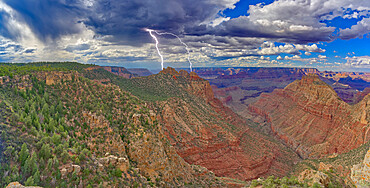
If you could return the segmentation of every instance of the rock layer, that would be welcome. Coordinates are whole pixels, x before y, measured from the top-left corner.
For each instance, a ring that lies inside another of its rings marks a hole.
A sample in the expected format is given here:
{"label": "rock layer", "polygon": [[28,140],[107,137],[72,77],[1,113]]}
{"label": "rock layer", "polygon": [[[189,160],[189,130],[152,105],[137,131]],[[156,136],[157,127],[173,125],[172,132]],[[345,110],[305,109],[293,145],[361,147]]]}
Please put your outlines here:
{"label": "rock layer", "polygon": [[249,106],[250,111],[263,117],[271,124],[271,128],[274,134],[292,148],[303,158],[315,158],[324,156],[329,154],[346,152],[359,146],[369,140],[367,133],[367,106],[368,96],[356,106],[352,106],[342,101],[331,87],[319,79],[317,75],[310,74],[290,84],[283,89],[277,89],[270,94],[262,94],[258,101]]}
{"label": "rock layer", "polygon": [[[184,71],[177,72],[175,69],[166,69],[160,73],[167,74],[171,74],[175,80],[182,80],[182,87],[189,93],[189,97],[178,98],[174,97],[162,102],[158,102],[158,106],[159,119],[170,142],[176,149],[178,154],[189,163],[203,166],[215,173],[218,176],[225,176],[245,180],[253,179],[257,177],[273,174],[278,175],[283,175],[289,171],[291,163],[297,160],[296,155],[292,152],[284,150],[282,145],[270,141],[264,136],[248,127],[247,122],[222,104],[219,100],[214,97],[212,89],[208,82],[200,78],[194,73],[189,74]],[[284,162],[280,159],[288,159],[289,162]]]}

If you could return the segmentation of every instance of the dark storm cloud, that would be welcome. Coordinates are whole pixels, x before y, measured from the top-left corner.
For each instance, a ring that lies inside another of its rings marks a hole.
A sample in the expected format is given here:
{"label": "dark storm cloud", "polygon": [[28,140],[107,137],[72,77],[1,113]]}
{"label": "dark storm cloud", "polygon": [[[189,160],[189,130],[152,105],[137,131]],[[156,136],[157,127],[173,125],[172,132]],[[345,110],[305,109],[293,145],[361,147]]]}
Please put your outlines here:
{"label": "dark storm cloud", "polygon": [[107,36],[107,35],[111,36],[108,40],[112,42],[134,45],[140,45],[143,43],[152,42],[152,39],[144,29],[144,28],[148,28],[161,31],[171,32],[177,34],[182,34],[186,27],[192,28],[194,25],[198,25],[203,22],[215,16],[220,10],[225,9],[227,4],[233,4],[234,0],[215,1],[207,0],[200,1],[198,0],[170,0],[149,0],[145,1],[141,0],[97,0],[93,5],[88,18],[84,23],[87,25],[99,35]]}
{"label": "dark storm cloud", "polygon": [[[80,32],[80,27],[78,26],[78,22],[81,21],[84,16],[85,10],[80,2],[76,0],[52,0],[54,1],[46,0],[4,0],[5,3],[17,12],[19,17],[18,19],[28,24],[32,30],[38,37],[40,39],[44,41],[48,39],[56,39],[63,35],[73,34]],[[5,37],[14,39],[16,36],[9,34]],[[10,30],[6,30],[1,32],[6,34]],[[0,20],[0,24],[3,26],[4,25]]]}
{"label": "dark storm cloud", "polygon": [[[17,19],[29,25],[38,38],[44,41],[57,39],[61,36],[70,34],[79,33],[81,29],[80,23],[84,24],[95,32],[97,37],[116,44],[120,44],[140,46],[144,43],[152,42],[152,39],[144,29],[148,28],[160,31],[170,32],[181,35],[186,28],[201,24],[203,22],[211,21],[220,11],[233,6],[239,0],[222,0],[218,1],[210,0],[170,0],[98,0],[89,2],[81,0],[16,0],[4,0],[5,3],[17,12]],[[4,26],[9,21],[9,15],[5,12],[0,12],[0,26]],[[6,28],[2,27],[1,35],[13,39],[17,37]]]}
{"label": "dark storm cloud", "polygon": [[[188,43],[200,46],[204,43],[225,48],[239,48],[243,46],[256,46],[261,41],[243,40],[241,38],[255,38],[279,42],[304,44],[322,41],[331,41],[338,37],[333,34],[336,28],[328,26],[321,21],[342,15],[340,7],[348,7],[353,5],[345,1],[325,0],[317,0],[316,4],[305,0],[294,1],[290,0],[277,1],[265,6],[260,5],[250,6],[248,12],[248,16],[242,16],[225,21],[215,27],[207,25],[228,8],[232,8],[238,0],[128,0],[97,0],[93,1],[81,0],[4,0],[4,2],[16,11],[20,15],[18,19],[28,24],[34,33],[42,40],[57,39],[62,36],[81,32],[81,23],[95,32],[97,38],[119,45],[125,45],[140,46],[145,43],[152,43],[153,40],[144,28],[148,28],[164,32],[171,32],[181,36],[189,36]],[[353,27],[350,31],[345,30],[341,32],[344,37],[351,38],[357,37],[356,32],[361,31],[367,32],[368,28],[364,26]],[[11,32],[8,27],[0,27],[0,34],[8,38],[17,38],[17,33]],[[5,12],[0,12],[0,26],[6,25],[10,15]],[[68,47],[64,50],[70,51],[79,50]],[[361,1],[359,4],[370,4],[366,1]],[[159,36],[165,38],[169,36]]]}

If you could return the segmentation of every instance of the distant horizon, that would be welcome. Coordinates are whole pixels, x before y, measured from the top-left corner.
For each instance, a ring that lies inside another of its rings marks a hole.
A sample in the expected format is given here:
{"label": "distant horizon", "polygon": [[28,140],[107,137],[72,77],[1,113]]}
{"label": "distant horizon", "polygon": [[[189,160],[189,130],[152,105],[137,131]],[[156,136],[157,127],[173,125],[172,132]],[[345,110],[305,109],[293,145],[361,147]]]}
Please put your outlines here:
{"label": "distant horizon", "polygon": [[[294,67],[274,66],[193,66],[192,68],[196,69],[197,68],[284,68],[291,69],[289,68],[310,69],[316,69],[321,72],[327,71],[334,72],[351,72],[366,73],[370,73],[370,68],[352,68],[352,70],[327,70],[314,67]],[[35,61],[31,62],[0,62],[1,63],[17,64],[17,63],[21,64],[34,63],[59,63],[70,62],[84,64],[88,64],[100,66],[122,67],[123,67],[127,69],[136,69],[134,68],[141,69],[146,69],[154,73],[158,73],[163,69],[159,68],[152,68],[141,66],[143,67],[126,66],[117,64],[107,63],[86,63],[75,61]],[[164,66],[164,68],[173,67],[171,68],[187,70],[191,68],[187,67],[180,67],[168,66]]]}
{"label": "distant horizon", "polygon": [[124,67],[145,67],[154,71],[163,66],[180,67],[188,67],[192,64],[196,67],[216,67],[220,66],[237,67],[311,67],[321,70],[351,72],[370,72],[370,1],[342,1],[330,0],[324,1],[268,0],[186,1],[182,0],[163,1],[159,0],[145,1],[128,1],[110,0],[108,4],[103,1],[60,1],[0,0],[0,57],[0,61],[11,62],[58,61],[74,61],[98,64],[118,64]]}
{"label": "distant horizon", "polygon": [[[338,70],[320,70],[319,68],[313,67],[293,67],[275,66],[232,66],[194,66],[192,67],[193,69],[200,68],[285,68],[290,69],[290,68],[309,69],[316,69],[321,72],[325,71],[338,72],[363,72],[370,73],[370,68],[369,68],[358,70],[360,68],[354,69],[353,70],[355,71],[348,70],[344,71]],[[103,64],[98,63],[93,65],[103,66],[122,67],[126,68],[127,69],[131,69],[135,68],[146,69],[151,71],[153,70],[158,72],[162,69],[161,68],[157,68],[139,67],[128,67],[119,65]],[[180,69],[191,69],[188,67],[178,67],[168,66],[164,66],[164,68],[173,67],[171,68]]]}

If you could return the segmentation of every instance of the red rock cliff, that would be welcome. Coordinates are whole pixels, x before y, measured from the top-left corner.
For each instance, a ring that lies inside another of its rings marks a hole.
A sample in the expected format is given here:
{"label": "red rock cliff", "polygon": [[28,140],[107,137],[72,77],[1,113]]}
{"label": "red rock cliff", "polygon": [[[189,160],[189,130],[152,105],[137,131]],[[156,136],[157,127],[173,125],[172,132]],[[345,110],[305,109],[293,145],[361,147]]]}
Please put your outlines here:
{"label": "red rock cliff", "polygon": [[364,133],[367,132],[366,126],[368,125],[367,121],[361,121],[361,117],[356,114],[363,113],[363,110],[354,110],[359,108],[354,107],[342,101],[331,87],[319,79],[318,75],[310,74],[290,84],[285,89],[276,89],[273,93],[267,94],[262,94],[259,100],[248,107],[250,111],[266,118],[271,125],[272,130],[276,136],[284,141],[289,146],[297,152],[302,158],[321,157],[329,154],[346,152],[361,145],[369,140],[369,136]]}
{"label": "red rock cliff", "polygon": [[[189,163],[203,166],[212,171],[218,176],[225,176],[244,180],[248,180],[262,176],[266,176],[271,174],[278,175],[285,175],[297,159],[296,155],[283,149],[282,145],[268,140],[268,138],[248,127],[247,122],[228,108],[222,105],[220,101],[214,97],[212,89],[208,82],[200,78],[194,73],[188,73],[185,71],[178,72],[171,68],[167,68],[160,73],[171,74],[175,80],[187,80],[184,89],[194,97],[187,98],[172,98],[162,102],[158,102],[159,119],[170,142],[176,149],[177,153]],[[282,158],[287,159],[287,163],[283,162]]]}

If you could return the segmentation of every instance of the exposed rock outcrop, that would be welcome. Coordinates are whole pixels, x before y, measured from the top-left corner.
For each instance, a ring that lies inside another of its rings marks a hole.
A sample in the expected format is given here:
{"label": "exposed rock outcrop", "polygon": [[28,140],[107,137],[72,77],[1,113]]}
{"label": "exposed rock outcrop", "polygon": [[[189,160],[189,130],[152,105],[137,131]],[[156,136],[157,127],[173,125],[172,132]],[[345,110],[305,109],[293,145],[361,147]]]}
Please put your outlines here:
{"label": "exposed rock outcrop", "polygon": [[14,75],[13,78],[11,78],[8,76],[4,76],[0,77],[0,85],[7,86],[15,87],[20,90],[31,89],[32,87],[32,85],[29,79],[30,77],[30,75]]}
{"label": "exposed rock outcrop", "polygon": [[357,104],[363,108],[351,106],[340,99],[334,90],[328,85],[319,79],[317,75],[312,74],[290,84],[283,89],[277,89],[270,94],[262,94],[259,100],[248,107],[250,111],[263,117],[271,124],[271,128],[274,134],[299,154],[302,158],[314,158],[336,153],[342,153],[358,147],[369,140],[369,135],[367,135],[367,116],[368,112],[360,109],[366,109],[367,99],[362,100],[365,102]]}
{"label": "exposed rock outcrop", "polygon": [[[172,67],[168,67],[166,68],[165,68],[158,73],[161,74],[169,74],[174,76],[178,76],[181,74],[173,68]],[[187,71],[182,71],[180,72],[184,73]]]}
{"label": "exposed rock outcrop", "polygon": [[357,165],[354,165],[352,169],[351,170],[351,178],[354,183],[356,186],[357,187],[362,188],[369,187],[370,185],[370,151],[369,149],[362,163]]}
{"label": "exposed rock outcrop", "polygon": [[51,72],[41,72],[35,75],[41,80],[45,80],[46,84],[46,85],[50,85],[64,81],[70,81],[74,78],[76,78],[80,75],[76,72],[65,72],[61,71],[57,72],[58,71],[55,71]]}
{"label": "exposed rock outcrop", "polygon": [[103,68],[103,69],[116,75],[120,76],[124,78],[129,78],[136,77],[137,75],[130,72],[125,68],[123,67],[106,66],[105,66],[92,66],[85,69],[86,70],[91,71]]}
{"label": "exposed rock outcrop", "polygon": [[304,182],[308,180],[310,180],[308,184],[310,185],[308,186],[313,186],[313,184],[317,183],[322,186],[327,187],[330,181],[329,176],[322,172],[310,169],[307,169],[300,173],[299,177],[298,175],[298,179],[300,182]]}
{"label": "exposed rock outcrop", "polygon": [[129,167],[129,160],[127,158],[123,157],[118,157],[113,155],[108,155],[108,156],[101,158],[99,158],[97,159],[98,163],[97,164],[100,168],[102,164],[104,167],[109,167],[107,166],[111,165],[118,168],[119,169],[124,172],[126,172]]}
{"label": "exposed rock outcrop", "polygon": [[141,139],[139,139],[134,142],[130,143],[128,153],[129,157],[138,164],[141,174],[152,179],[155,179],[159,177],[163,178],[164,181],[173,181],[172,177],[182,177],[184,182],[190,182],[193,178],[191,167],[184,160],[180,158],[172,148],[164,142],[164,137],[157,137],[162,135],[155,135],[151,133],[147,134],[143,134]]}
{"label": "exposed rock outcrop", "polygon": [[162,71],[163,74],[171,74],[177,78],[174,80],[182,80],[183,88],[191,95],[186,98],[171,98],[165,101],[158,103],[159,115],[159,119],[163,127],[165,133],[170,142],[176,149],[177,153],[189,163],[199,165],[205,167],[213,172],[218,176],[225,176],[245,180],[249,180],[261,176],[272,174],[276,174],[283,175],[289,171],[291,165],[275,159],[280,158],[290,158],[286,160],[292,163],[298,159],[294,154],[282,149],[282,145],[269,141],[266,137],[256,132],[248,127],[246,121],[226,107],[222,105],[220,101],[214,97],[212,89],[207,81],[200,78],[194,73],[188,73],[185,71],[178,72],[170,67]]}
{"label": "exposed rock outcrop", "polygon": [[79,174],[81,171],[81,167],[79,165],[69,164],[67,165],[66,165],[59,167],[60,173],[61,171],[62,178],[65,178],[68,174],[72,173]]}
{"label": "exposed rock outcrop", "polygon": [[152,72],[147,69],[143,68],[130,68],[126,70],[128,70],[128,71],[134,74],[136,74],[140,76],[149,76],[153,74]]}
{"label": "exposed rock outcrop", "polygon": [[334,169],[334,167],[330,164],[326,164],[322,162],[321,163],[320,161],[318,170],[321,171],[329,171]]}
{"label": "exposed rock outcrop", "polygon": [[[149,179],[157,183],[166,183],[162,186],[180,186],[185,183],[206,184],[218,182],[215,178],[208,182],[201,180],[204,178],[210,178],[212,174],[208,171],[201,176],[192,169],[192,166],[187,163],[177,154],[175,149],[169,145],[161,129],[161,125],[157,123],[156,114],[151,110],[144,108],[146,104],[142,103],[135,97],[122,94],[123,92],[119,87],[112,85],[100,85],[94,82],[89,82],[85,83],[77,83],[83,86],[87,84],[93,84],[89,87],[74,87],[79,89],[72,90],[69,94],[76,97],[70,98],[77,104],[81,99],[79,93],[88,89],[94,90],[97,85],[115,94],[109,98],[112,102],[111,110],[113,111],[109,121],[107,116],[98,112],[85,111],[81,111],[79,115],[73,117],[67,122],[68,126],[74,127],[74,133],[77,137],[81,137],[80,142],[87,145],[87,147],[91,153],[92,164],[89,168],[94,171],[106,171],[112,167],[121,171],[124,177],[139,178],[143,175],[145,180]],[[60,169],[65,174],[69,174],[68,172],[74,171],[75,167],[68,166]],[[134,106],[130,110],[122,108],[124,102],[128,105]],[[85,156],[90,156],[88,151]],[[82,170],[87,166],[81,166]],[[85,133],[88,129],[88,134]],[[122,130],[127,131],[122,133]]]}
{"label": "exposed rock outcrop", "polygon": [[177,72],[174,68],[170,67],[164,69],[159,73],[162,74],[169,74],[171,75],[175,78],[180,76],[180,77],[184,78],[187,82],[186,86],[185,84],[186,89],[188,92],[193,94],[202,98],[208,102],[214,99],[214,94],[212,88],[207,80],[205,80],[201,78],[194,72],[192,72],[188,73],[188,72],[184,70],[180,70],[180,72]]}
{"label": "exposed rock outcrop", "polygon": [[368,82],[370,82],[370,73],[366,72],[338,72],[328,71],[324,71],[319,73],[322,77],[333,79],[333,80],[338,81],[341,79],[350,79],[348,80],[356,79],[360,79],[364,80]]}
{"label": "exposed rock outcrop", "polygon": [[108,71],[112,73],[125,78],[130,78],[138,76],[136,75],[135,75],[127,70],[126,68],[122,67],[105,66],[101,67]]}
{"label": "exposed rock outcrop", "polygon": [[6,187],[7,188],[40,188],[42,187],[34,186],[24,186],[18,182],[13,182],[9,183]]}
{"label": "exposed rock outcrop", "polygon": [[354,96],[354,103],[356,104],[364,99],[370,92],[370,87],[365,88],[362,92],[355,93],[357,94]]}
{"label": "exposed rock outcrop", "polygon": [[[296,68],[260,68],[253,76],[254,78],[263,79],[279,78],[290,77],[299,78],[303,76],[301,75],[305,75],[305,73],[302,69]],[[316,71],[310,70],[306,70],[310,72],[314,72]]]}

